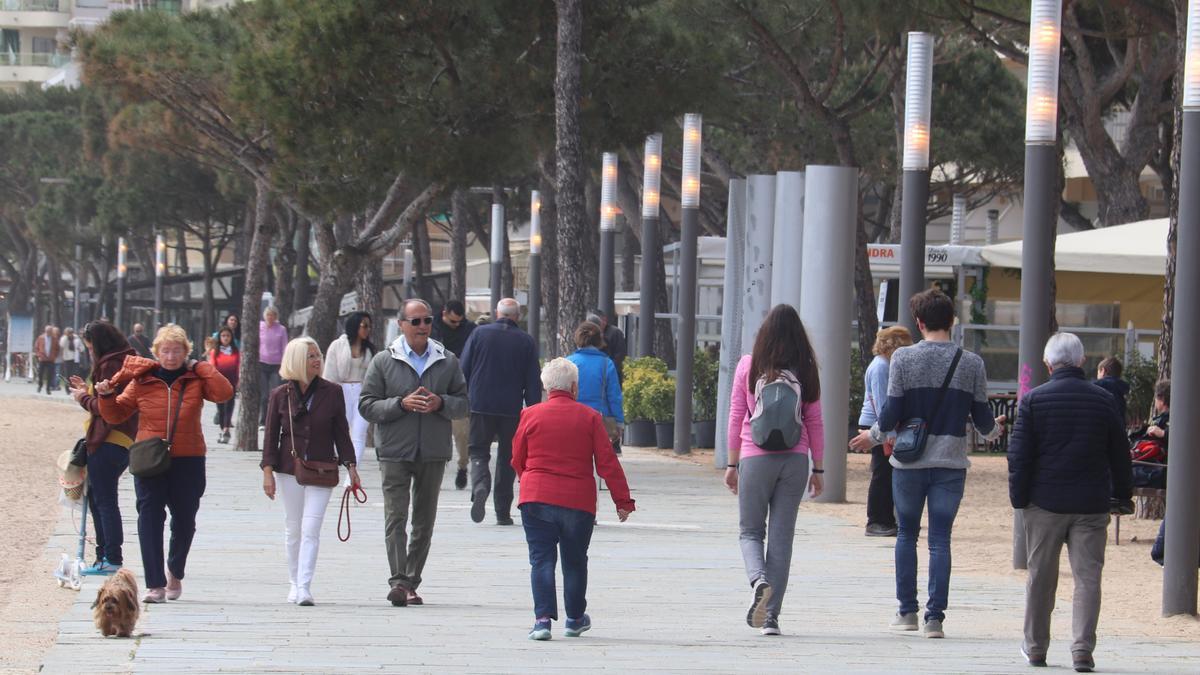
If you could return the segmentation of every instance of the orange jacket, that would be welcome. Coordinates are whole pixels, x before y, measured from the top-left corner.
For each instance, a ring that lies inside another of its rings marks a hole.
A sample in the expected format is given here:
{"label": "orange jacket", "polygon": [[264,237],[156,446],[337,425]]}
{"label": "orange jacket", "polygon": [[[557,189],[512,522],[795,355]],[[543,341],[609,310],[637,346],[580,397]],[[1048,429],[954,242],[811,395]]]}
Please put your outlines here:
{"label": "orange jacket", "polygon": [[51,336],[49,340],[49,350],[46,349],[47,336],[43,333],[35,337],[35,358],[40,362],[55,362],[59,356],[60,350],[59,338]]}
{"label": "orange jacket", "polygon": [[125,382],[129,383],[121,394],[100,397],[100,414],[109,424],[119,424],[135,413],[140,414],[136,441],[168,437],[168,420],[173,420],[183,383],[187,382],[171,451],[172,456],[204,456],[206,449],[201,424],[203,401],[222,402],[232,398],[234,391],[227,379],[219,373],[212,364],[205,362],[188,363],[187,370],[170,387],[153,373],[160,366],[157,361],[138,356],[127,356],[121,369],[109,381],[115,387]]}

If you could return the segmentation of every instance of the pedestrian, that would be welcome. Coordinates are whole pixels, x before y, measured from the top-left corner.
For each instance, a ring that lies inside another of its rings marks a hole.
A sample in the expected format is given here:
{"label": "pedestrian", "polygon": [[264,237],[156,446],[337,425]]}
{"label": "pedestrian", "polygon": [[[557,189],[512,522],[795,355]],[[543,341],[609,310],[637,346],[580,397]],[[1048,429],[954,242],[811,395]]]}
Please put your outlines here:
{"label": "pedestrian", "polygon": [[[867,430],[875,423],[887,397],[888,373],[889,361],[895,350],[912,344],[912,337],[908,329],[902,326],[892,326],[878,331],[873,348],[874,357],[864,373],[864,399],[858,422],[858,430]],[[889,442],[871,448],[871,476],[868,489],[866,537],[896,537],[897,529],[892,492],[892,468],[890,462],[891,450]]]}
{"label": "pedestrian", "polygon": [[50,385],[48,387],[47,393],[51,393],[58,389],[59,382],[64,379],[63,354],[61,346],[63,334],[59,327],[53,326],[53,340],[59,346],[54,363],[54,371]]}
{"label": "pedestrian", "polygon": [[1113,355],[1102,359],[1097,368],[1097,378],[1094,383],[1109,392],[1116,399],[1118,417],[1123,429],[1127,428],[1129,421],[1127,415],[1127,399],[1130,389],[1129,383],[1122,379],[1123,363]]}
{"label": "pedestrian", "polygon": [[966,471],[970,464],[967,454],[966,419],[971,417],[976,431],[990,441],[1002,434],[1005,417],[993,418],[987,399],[987,377],[981,357],[957,346],[950,338],[955,315],[954,301],[938,289],[930,289],[910,297],[909,306],[924,340],[918,344],[897,349],[889,362],[888,397],[874,425],[851,440],[852,449],[863,452],[886,441],[905,421],[924,420],[928,434],[918,457],[902,464],[895,453],[891,456],[893,497],[897,513],[898,533],[895,548],[895,580],[899,609],[888,627],[893,630],[918,631],[917,568],[917,543],[926,502],[928,502],[928,540],[929,556],[928,597],[922,630],[926,638],[944,638],[943,624],[948,603],[951,568],[951,529],[964,493]]}
{"label": "pedestrian", "polygon": [[219,443],[228,444],[231,439],[231,433],[240,365],[240,353],[232,329],[223,325],[217,334],[218,345],[209,353],[209,360],[216,368],[230,383],[234,391],[234,395],[227,400],[218,403],[218,423],[221,433],[218,439]]}
{"label": "pedestrian", "polygon": [[38,363],[37,382],[37,391],[49,394],[58,386],[55,380],[55,364],[58,358],[61,347],[58,340],[54,336],[54,327],[46,324],[43,334],[37,337],[34,342],[34,354]]}
{"label": "pedestrian", "polygon": [[[471,519],[478,524],[484,518],[488,496],[494,491],[494,508],[498,525],[512,525],[511,510],[515,475],[511,466],[512,439],[517,427],[522,404],[530,406],[542,400],[537,349],[532,337],[517,325],[521,308],[515,299],[503,298],[496,307],[496,321],[476,328],[467,341],[462,359],[462,369],[468,385],[470,401],[470,420],[469,441],[471,472]],[[494,487],[489,465],[493,439],[498,442]]]}
{"label": "pedestrian", "polygon": [[267,399],[270,391],[280,384],[279,370],[284,350],[288,342],[288,331],[278,320],[279,314],[275,306],[268,306],[263,313],[263,319],[260,323],[259,332],[259,349],[260,389],[259,418],[260,428],[264,427],[265,423]]}
{"label": "pedestrian", "polygon": [[[70,378],[70,395],[89,415],[85,435],[87,453],[88,505],[91,512],[95,537],[95,563],[82,572],[88,575],[111,575],[123,566],[123,526],[118,497],[118,484],[129,463],[128,449],[137,433],[138,417],[136,413],[119,424],[110,424],[101,415],[99,399],[93,389],[78,374]],[[92,321],[84,327],[82,337],[85,347],[92,355],[91,382],[96,383],[110,379],[120,370],[127,356],[135,356],[136,352],[116,327],[104,321]],[[118,396],[127,385],[122,384],[117,389]]]}
{"label": "pedestrian", "polygon": [[84,347],[73,327],[67,327],[59,341],[60,347],[60,355],[63,371],[60,378],[62,382],[64,393],[70,394],[70,381],[80,374],[79,364]]}
{"label": "pedestrian", "polygon": [[[477,325],[466,319],[466,312],[463,302],[458,300],[450,300],[445,303],[439,316],[434,319],[432,337],[439,342],[448,350],[461,358],[467,340]],[[469,415],[452,421],[452,432],[457,459],[457,470],[455,480],[455,488],[461,490],[467,486],[469,459]]]}
{"label": "pedestrian", "polygon": [[[153,477],[134,476],[138,516],[138,534],[147,591],[142,601],[153,604],[181,597],[187,558],[195,533],[195,519],[206,485],[205,458],[206,448],[201,425],[203,401],[222,402],[234,395],[231,385],[210,363],[187,361],[193,347],[185,331],[178,325],[168,324],[159,329],[150,348],[159,361],[127,355],[121,369],[112,377],[97,384],[101,416],[111,425],[121,424],[138,413],[137,441],[152,439],[171,439],[169,470]],[[168,507],[171,513],[170,550],[164,567],[163,530]],[[117,394],[116,390],[125,383],[125,390]]]}
{"label": "pedestrian", "polygon": [[241,328],[239,319],[237,313],[229,313],[222,323],[220,328],[212,334],[212,338],[219,338],[219,333],[221,328],[229,328],[233,336],[233,345],[240,350],[241,338]]}
{"label": "pedestrian", "polygon": [[[728,460],[723,482],[738,499],[740,548],[753,597],[746,622],[766,636],[780,635],[779,618],[788,581],[798,508],[807,489],[814,498],[823,492],[823,457],[824,441],[818,366],[810,341],[795,308],[782,303],[771,310],[760,326],[752,353],[741,357],[734,374],[728,425]],[[780,416],[765,408],[766,399],[778,390],[782,392]],[[756,432],[757,418],[770,423],[771,433]]]}
{"label": "pedestrian", "polygon": [[600,413],[616,454],[620,455],[620,436],[624,422],[622,393],[615,364],[601,349],[603,341],[599,325],[586,320],[578,326],[574,335],[577,350],[567,358],[578,368],[578,392],[575,400]]}
{"label": "pedestrian", "polygon": [[[385,350],[375,355],[367,368],[358,405],[363,418],[376,424],[376,453],[382,475],[385,541],[391,573],[387,598],[394,606],[421,605],[424,601],[417,592],[430,549],[443,475],[451,455],[451,422],[467,415],[467,386],[457,357],[431,338],[432,308],[425,300],[413,299],[404,302],[400,322],[401,335]],[[411,503],[412,520],[411,541],[406,535],[406,521]]]}
{"label": "pedestrian", "polygon": [[1051,614],[1054,608],[1062,546],[1066,543],[1074,582],[1072,663],[1076,672],[1091,672],[1101,603],[1101,580],[1111,508],[1127,503],[1132,512],[1132,478],[1128,439],[1116,413],[1117,404],[1110,392],[1087,381],[1082,367],[1085,357],[1083,344],[1074,333],[1057,333],[1048,338],[1042,358],[1050,374],[1049,381],[1022,395],[1007,452],[1011,506],[1023,511],[1027,561],[1026,606],[1021,651],[1030,665],[1045,666],[1050,644]]}
{"label": "pedestrian", "polygon": [[288,564],[290,588],[287,601],[302,606],[315,605],[311,590],[320,543],[321,528],[333,487],[304,484],[296,473],[299,460],[340,464],[348,469],[349,486],[356,487],[360,484],[342,388],[320,377],[323,365],[319,345],[311,338],[306,336],[290,340],[282,356],[280,374],[283,383],[271,392],[268,403],[266,432],[262,454],[263,490],[268,498],[274,500],[277,489],[282,498],[285,515],[285,546]]}
{"label": "pedestrian", "polygon": [[128,341],[135,350],[139,356],[146,358],[154,358],[151,348],[151,340],[145,333],[144,325],[140,323],[135,323],[132,328],[133,332]]}
{"label": "pedestrian", "polygon": [[561,554],[566,622],[564,636],[577,637],[591,628],[591,619],[586,612],[587,556],[596,517],[598,495],[595,472],[604,480],[617,511],[621,523],[636,509],[622,467],[613,450],[599,413],[575,400],[580,390],[579,369],[569,359],[554,358],[539,375],[549,400],[524,409],[513,442],[512,466],[521,481],[520,508],[528,548],[535,621],[528,638],[548,641],[551,637],[551,622],[558,619],[555,579],[556,561]]}
{"label": "pedestrian", "polygon": [[344,333],[330,344],[324,368],[323,379],[341,387],[345,404],[345,415],[349,423],[350,435],[354,446],[356,464],[361,464],[369,425],[358,411],[358,401],[367,368],[377,349],[370,339],[372,328],[372,318],[369,313],[357,311],[348,315],[344,322]]}
{"label": "pedestrian", "polygon": [[627,356],[627,343],[624,333],[616,326],[610,324],[606,313],[598,309],[593,309],[588,312],[587,320],[601,328],[604,345],[601,350],[612,359],[617,370],[619,383],[623,385],[623,363]]}

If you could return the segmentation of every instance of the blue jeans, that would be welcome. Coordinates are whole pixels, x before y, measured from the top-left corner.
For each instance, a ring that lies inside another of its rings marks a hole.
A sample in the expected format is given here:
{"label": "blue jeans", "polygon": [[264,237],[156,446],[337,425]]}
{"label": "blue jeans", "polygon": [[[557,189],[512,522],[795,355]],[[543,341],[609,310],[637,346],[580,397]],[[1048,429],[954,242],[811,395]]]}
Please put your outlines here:
{"label": "blue jeans", "polygon": [[[195,518],[206,487],[205,456],[195,457],[172,457],[170,468],[166,473],[150,478],[134,477],[138,516],[138,534],[147,589],[166,587],[166,568],[178,579],[183,580],[187,558],[195,532]],[[167,507],[171,512],[169,553],[164,568],[164,529]]]}
{"label": "blue jeans", "polygon": [[87,457],[87,468],[89,485],[88,500],[96,536],[96,560],[105,559],[113,565],[123,565],[123,528],[118,499],[118,489],[119,479],[128,466],[129,454],[127,449],[112,443],[103,443]]}
{"label": "blue jeans", "polygon": [[585,511],[530,501],[520,506],[529,553],[532,592],[534,600],[535,617],[558,619],[555,571],[558,555],[561,550],[565,608],[568,619],[580,619],[586,609],[587,571],[587,552],[594,527],[595,515]]}
{"label": "blue jeans", "polygon": [[951,529],[964,493],[966,469],[929,468],[925,469],[897,469],[892,472],[893,495],[898,518],[898,534],[895,546],[895,568],[896,590],[900,614],[916,613],[919,608],[917,596],[917,542],[920,533],[922,513],[928,500],[929,514],[928,546],[929,550],[928,598],[924,620],[943,620],[948,601],[948,592],[951,570]]}

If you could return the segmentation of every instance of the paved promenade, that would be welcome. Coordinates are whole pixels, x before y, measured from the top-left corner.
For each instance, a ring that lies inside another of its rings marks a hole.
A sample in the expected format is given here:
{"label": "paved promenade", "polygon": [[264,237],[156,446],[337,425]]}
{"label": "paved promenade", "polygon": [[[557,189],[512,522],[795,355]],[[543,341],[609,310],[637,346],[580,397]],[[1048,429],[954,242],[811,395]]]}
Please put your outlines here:
{"label": "paved promenade", "polygon": [[[589,608],[595,627],[581,639],[565,639],[557,622],[553,641],[538,644],[525,638],[533,617],[522,528],[470,523],[467,493],[453,489],[453,470],[447,471],[431,555],[420,591],[428,605],[394,609],[386,601],[388,569],[383,544],[379,471],[373,459],[362,470],[370,502],[353,510],[353,537],[345,544],[336,538],[336,503],[328,511],[313,592],[318,605],[306,608],[286,604],[287,580],[282,543],[282,505],[262,496],[258,457],[214,445],[208,457],[208,481],[182,599],[145,609],[138,639],[103,639],[92,625],[90,608],[100,582],[90,578],[61,626],[60,636],[44,661],[43,673],[116,672],[529,672],[538,668],[651,672],[1025,672],[1019,653],[1023,591],[1020,581],[955,575],[944,640],[927,640],[914,633],[890,634],[885,628],[894,608],[890,540],[862,538],[860,528],[801,509],[791,583],[781,618],[782,638],[764,638],[743,623],[749,594],[737,545],[736,504],[711,469],[632,450],[622,459],[639,507],[626,524],[618,524],[606,492],[591,548]],[[1102,632],[1096,659],[1101,672],[1200,672],[1200,648],[1192,642],[1106,638]],[[140,575],[131,478],[122,482],[127,563]],[[1049,659],[1052,668],[1069,669],[1068,615],[1060,610],[1055,617],[1055,639]],[[65,520],[50,547],[74,551]]]}

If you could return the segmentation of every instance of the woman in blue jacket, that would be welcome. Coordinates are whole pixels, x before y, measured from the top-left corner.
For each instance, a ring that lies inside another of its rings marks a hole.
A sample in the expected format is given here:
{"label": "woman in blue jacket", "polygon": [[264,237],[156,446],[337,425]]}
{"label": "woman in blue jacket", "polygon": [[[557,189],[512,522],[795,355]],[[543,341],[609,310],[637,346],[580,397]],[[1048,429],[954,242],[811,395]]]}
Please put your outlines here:
{"label": "woman in blue jacket", "polygon": [[613,441],[614,449],[619,455],[619,428],[624,426],[622,391],[616,368],[612,359],[600,350],[604,343],[600,327],[590,322],[582,322],[576,330],[574,335],[577,351],[567,357],[579,370],[579,390],[577,401],[592,408],[606,418],[614,418],[619,427],[613,430],[606,421]]}

